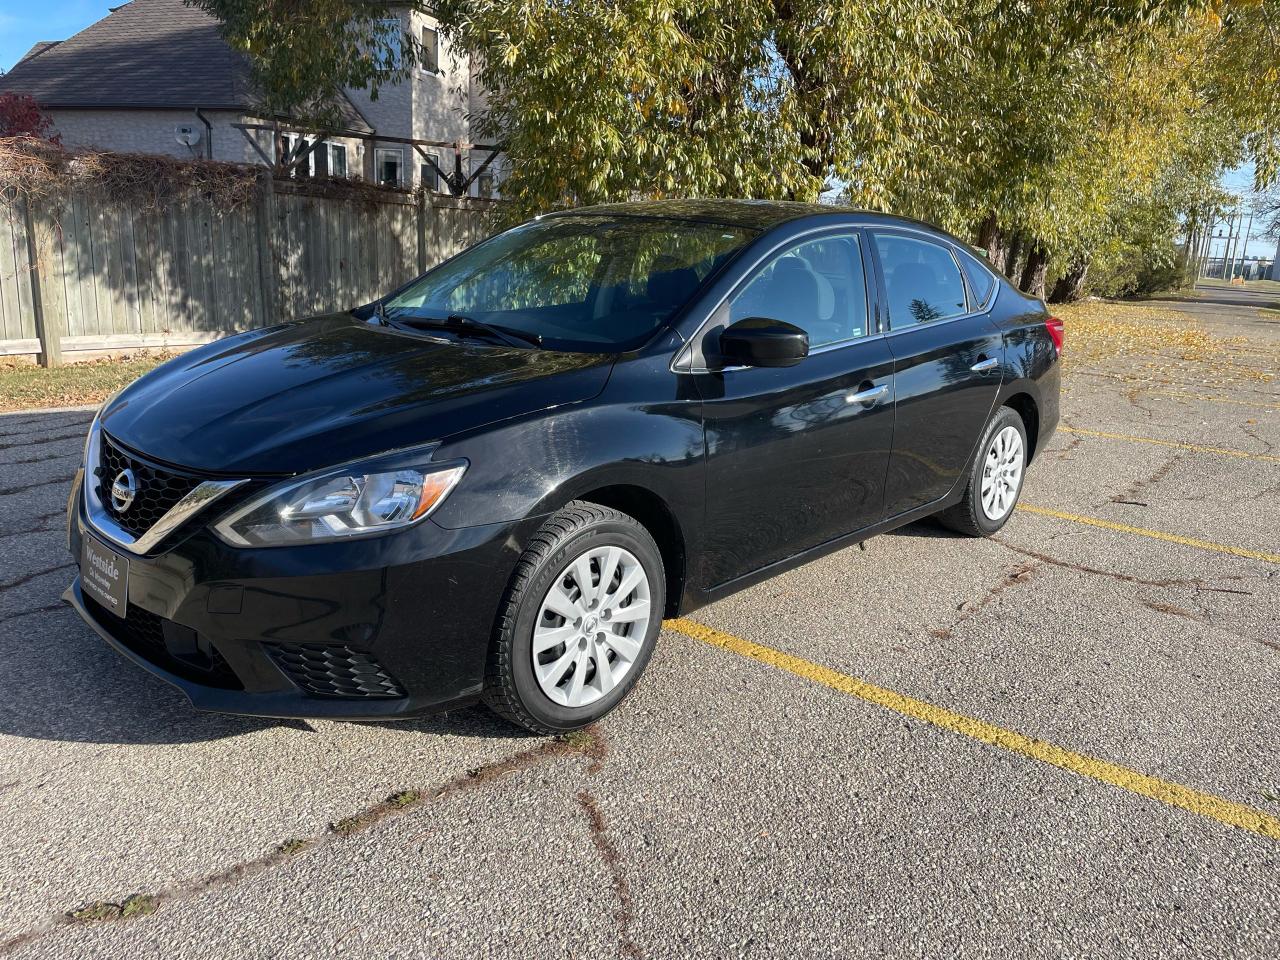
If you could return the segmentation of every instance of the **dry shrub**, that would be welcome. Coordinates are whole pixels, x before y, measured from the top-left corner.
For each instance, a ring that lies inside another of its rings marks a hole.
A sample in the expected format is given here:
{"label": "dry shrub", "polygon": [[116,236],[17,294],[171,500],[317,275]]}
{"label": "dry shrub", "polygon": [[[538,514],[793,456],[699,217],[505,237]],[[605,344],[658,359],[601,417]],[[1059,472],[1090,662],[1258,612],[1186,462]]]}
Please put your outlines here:
{"label": "dry shrub", "polygon": [[200,159],[183,159],[159,155],[104,152],[86,149],[68,150],[32,137],[0,137],[0,193],[36,200],[64,196],[71,192],[92,190],[112,200],[127,203],[144,210],[157,210],[176,200],[193,196],[204,197],[221,209],[230,210],[255,201],[260,189],[260,168]]}

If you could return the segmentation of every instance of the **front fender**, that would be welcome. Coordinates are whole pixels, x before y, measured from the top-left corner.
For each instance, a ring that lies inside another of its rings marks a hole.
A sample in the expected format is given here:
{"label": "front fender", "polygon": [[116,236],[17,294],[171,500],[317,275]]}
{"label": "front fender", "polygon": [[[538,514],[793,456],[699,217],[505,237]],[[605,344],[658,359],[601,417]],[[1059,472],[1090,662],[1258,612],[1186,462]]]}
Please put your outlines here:
{"label": "front fender", "polygon": [[[695,528],[703,515],[705,442],[699,397],[681,387],[684,379],[665,369],[665,359],[641,358],[617,368],[604,394],[592,401],[546,411],[447,440],[434,457],[442,461],[464,456],[471,463],[466,475],[432,519],[443,527],[457,527],[517,520],[552,513],[571,500],[606,486],[626,485],[644,488],[664,501],[672,513]],[[654,401],[653,384],[664,374],[670,378],[670,398]]]}

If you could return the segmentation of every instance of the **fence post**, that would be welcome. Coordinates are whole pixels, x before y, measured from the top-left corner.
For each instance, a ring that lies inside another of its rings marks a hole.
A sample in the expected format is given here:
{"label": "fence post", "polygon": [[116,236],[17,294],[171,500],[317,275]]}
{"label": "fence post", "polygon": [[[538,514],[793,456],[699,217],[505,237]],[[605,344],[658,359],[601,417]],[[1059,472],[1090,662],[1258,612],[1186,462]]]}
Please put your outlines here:
{"label": "fence post", "polygon": [[418,192],[418,200],[416,208],[417,248],[417,271],[419,275],[427,271],[428,216],[429,209],[426,187],[421,187]]}
{"label": "fence post", "polygon": [[267,168],[261,174],[262,183],[257,212],[257,240],[261,295],[261,326],[266,327],[278,322],[276,314],[277,294],[276,273],[272,241],[275,228],[275,199],[273,170]]}
{"label": "fence post", "polygon": [[59,324],[45,315],[39,264],[39,243],[31,207],[30,197],[23,199],[23,215],[27,246],[30,285],[34,324],[41,351],[38,365],[48,368],[61,365],[62,361]]}

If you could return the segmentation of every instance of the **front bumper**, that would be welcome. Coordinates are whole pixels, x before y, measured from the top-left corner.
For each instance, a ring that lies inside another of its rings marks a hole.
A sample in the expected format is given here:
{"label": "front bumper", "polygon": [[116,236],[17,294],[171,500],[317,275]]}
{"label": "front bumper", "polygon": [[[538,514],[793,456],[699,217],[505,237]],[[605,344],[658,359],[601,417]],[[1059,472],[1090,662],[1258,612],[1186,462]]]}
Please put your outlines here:
{"label": "front bumper", "polygon": [[[448,530],[428,521],[394,535],[347,543],[253,549],[233,549],[211,534],[198,519],[155,556],[129,556],[127,615],[120,619],[85,595],[78,576],[63,596],[93,630],[121,654],[182,691],[197,710],[285,718],[391,719],[442,711],[476,701],[482,690],[489,643],[501,598],[524,544],[540,521],[534,520]],[[96,537],[75,485],[69,505],[69,548],[78,560],[84,537]]]}

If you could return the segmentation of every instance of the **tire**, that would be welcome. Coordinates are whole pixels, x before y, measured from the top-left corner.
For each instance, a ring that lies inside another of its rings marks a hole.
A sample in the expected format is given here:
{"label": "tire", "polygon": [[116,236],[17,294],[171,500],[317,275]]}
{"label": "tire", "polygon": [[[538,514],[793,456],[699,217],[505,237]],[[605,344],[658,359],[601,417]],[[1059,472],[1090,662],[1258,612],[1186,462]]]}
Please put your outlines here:
{"label": "tire", "polygon": [[[992,416],[982,436],[961,500],[937,515],[937,519],[947,528],[967,536],[980,537],[991,536],[1001,529],[1012,515],[1025,480],[1028,446],[1024,424],[1019,414],[1008,407],[1000,407]],[[983,481],[994,457],[996,471],[1004,470],[1003,479],[998,472],[995,477],[995,495],[992,509],[984,505]],[[1016,435],[1016,478],[1010,475],[1011,463],[1006,459],[1010,455]],[[998,448],[1001,438],[1005,441],[1003,458]]]}
{"label": "tire", "polygon": [[[487,666],[483,702],[499,716],[538,735],[561,733],[587,726],[611,711],[630,692],[652,656],[665,608],[665,573],[660,552],[650,533],[633,518],[615,509],[575,500],[548,519],[530,541],[517,564],[500,608]],[[539,646],[563,636],[565,641],[535,653],[535,632]],[[584,570],[592,595],[580,588]],[[648,604],[645,622],[640,621],[641,602]],[[600,670],[598,659],[604,658],[606,669]],[[600,588],[608,569],[609,583]]]}

